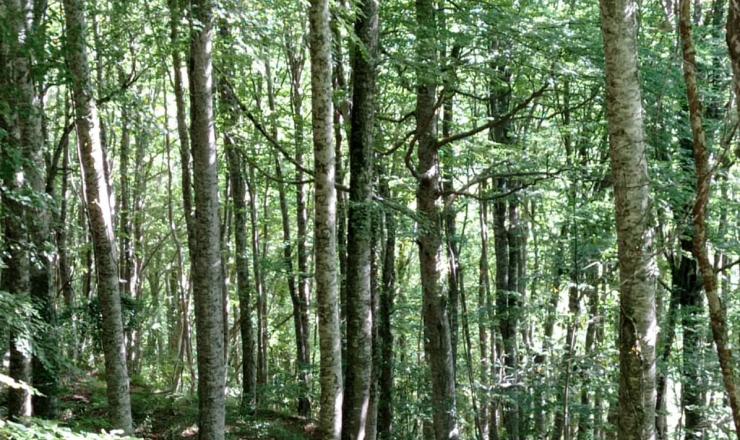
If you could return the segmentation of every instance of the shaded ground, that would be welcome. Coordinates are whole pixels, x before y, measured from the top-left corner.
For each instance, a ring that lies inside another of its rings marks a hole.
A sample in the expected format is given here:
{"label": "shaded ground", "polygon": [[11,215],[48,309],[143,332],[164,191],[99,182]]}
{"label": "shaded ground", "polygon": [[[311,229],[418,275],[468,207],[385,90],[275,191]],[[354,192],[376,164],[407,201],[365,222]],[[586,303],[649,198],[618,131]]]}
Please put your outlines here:
{"label": "shaded ground", "polygon": [[[135,435],[139,438],[160,440],[179,439],[190,439],[197,440],[197,400],[191,397],[156,391],[140,386],[133,386],[132,391],[132,410],[136,427]],[[240,415],[237,403],[230,398],[227,402],[227,439],[302,440],[319,439],[312,421],[275,411],[261,410],[252,415]],[[100,439],[111,438],[104,435],[93,435],[109,431],[110,426],[106,418],[105,384],[98,380],[90,379],[78,383],[64,393],[60,400],[59,417],[59,425],[79,434],[80,439]],[[53,425],[44,424],[38,426],[39,434],[19,434],[9,428],[0,426],[0,436],[20,439],[51,438],[69,438],[65,432]]]}

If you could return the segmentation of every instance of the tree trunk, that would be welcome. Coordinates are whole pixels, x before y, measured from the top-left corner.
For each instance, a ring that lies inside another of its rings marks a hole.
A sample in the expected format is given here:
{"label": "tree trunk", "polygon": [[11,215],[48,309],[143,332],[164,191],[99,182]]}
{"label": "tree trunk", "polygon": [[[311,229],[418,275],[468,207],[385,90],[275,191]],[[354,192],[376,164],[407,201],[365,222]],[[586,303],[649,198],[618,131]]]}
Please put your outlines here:
{"label": "tree trunk", "polygon": [[[480,380],[481,388],[489,385],[490,357],[489,352],[490,344],[488,314],[491,298],[491,291],[488,260],[489,256],[488,249],[489,234],[488,229],[488,202],[484,200],[480,202],[479,211],[480,241],[481,248],[479,262],[478,309],[478,326],[480,357],[481,361]],[[490,399],[485,391],[480,391],[479,415],[481,434],[481,440],[489,440],[489,405]],[[479,187],[481,197],[485,197],[487,186],[485,180]]]}
{"label": "tree trunk", "polygon": [[[702,107],[698,91],[696,73],[697,67],[695,50],[692,37],[692,27],[690,19],[690,4],[688,0],[679,0],[679,27],[682,43],[684,79],[686,84],[693,141],[693,148],[696,171],[696,183],[697,193],[692,212],[694,231],[692,252],[698,264],[709,308],[710,321],[725,388],[730,405],[736,435],[740,440],[740,404],[735,382],[733,357],[728,339],[726,312],[719,296],[716,273],[709,258],[706,220],[709,201],[713,170],[710,164],[702,118]],[[731,16],[736,13],[731,5]]]}
{"label": "tree trunk", "polygon": [[275,169],[276,173],[283,233],[283,259],[287,276],[288,288],[293,308],[293,315],[296,343],[296,367],[301,389],[297,404],[299,415],[306,417],[310,415],[311,404],[308,395],[308,375],[310,366],[309,349],[309,335],[304,332],[303,318],[301,311],[301,301],[296,286],[293,266],[291,234],[286,192],[284,187],[282,166],[278,157],[276,157]]}
{"label": "tree trunk", "polygon": [[[729,0],[727,23],[726,24],[726,41],[730,57],[733,75],[733,86],[735,98],[735,108],[740,116],[740,0]],[[737,149],[735,154],[738,154]]]}
{"label": "tree trunk", "polygon": [[[34,353],[31,359],[31,342],[21,335],[11,335],[11,376],[33,386],[42,393],[33,397],[33,415],[48,418],[54,416],[57,379],[54,370],[56,363],[56,318],[51,291],[51,264],[48,253],[44,251],[49,234],[50,212],[46,199],[40,198],[37,203],[26,205],[3,195],[3,201],[10,215],[6,219],[8,245],[8,268],[3,277],[4,290],[17,295],[30,295],[39,318],[49,326],[44,333],[34,336],[46,361]],[[7,56],[4,68],[8,75],[0,84],[3,89],[13,91],[7,96],[1,96],[7,108],[11,109],[7,127],[1,127],[10,134],[5,148],[19,152],[20,161],[7,157],[3,160],[8,164],[17,163],[23,166],[12,166],[4,180],[11,191],[31,191],[38,196],[47,192],[52,199],[54,184],[47,187],[44,158],[43,103],[34,83],[37,67],[43,60],[33,58],[43,53],[35,48],[39,43],[42,16],[27,13],[31,10],[35,11],[43,5],[26,0],[6,1],[5,20],[8,25],[7,40],[0,40],[0,52]],[[31,415],[31,397],[26,390],[11,390],[9,398],[9,413],[10,417]]]}
{"label": "tree trunk", "polygon": [[355,31],[359,40],[352,50],[353,89],[351,119],[351,133],[349,149],[350,177],[347,248],[347,301],[346,305],[347,333],[345,395],[343,414],[343,440],[364,439],[369,405],[372,372],[373,318],[371,303],[371,257],[373,213],[372,188],[373,176],[373,135],[375,115],[375,88],[378,39],[378,0],[362,0],[355,23]]}
{"label": "tree trunk", "polygon": [[[218,83],[220,103],[220,108],[223,114],[222,118],[224,122],[223,133],[229,175],[234,216],[233,230],[234,234],[235,267],[237,282],[237,291],[239,302],[239,325],[241,340],[242,357],[241,374],[242,395],[241,406],[244,412],[250,411],[255,406],[256,392],[256,371],[252,319],[249,274],[249,262],[247,254],[247,212],[249,208],[246,203],[246,187],[242,157],[233,140],[231,133],[238,120],[237,109],[231,90],[227,87],[228,78],[222,78]],[[228,25],[223,23],[220,30],[221,34],[226,39],[229,35]]]}
{"label": "tree trunk", "polygon": [[309,11],[313,141],[314,147],[315,195],[314,245],[315,251],[315,273],[319,323],[321,404],[319,422],[319,427],[324,439],[339,439],[342,431],[342,380],[341,339],[338,300],[336,232],[335,154],[333,140],[331,37],[329,22],[329,0],[311,0]]}
{"label": "tree trunk", "polygon": [[446,279],[442,244],[441,183],[439,157],[436,142],[436,121],[435,113],[436,87],[435,68],[437,64],[436,48],[437,36],[434,1],[429,0],[416,0],[416,54],[417,60],[416,129],[418,164],[415,172],[418,182],[416,195],[417,211],[420,219],[417,242],[419,246],[420,269],[423,297],[424,349],[429,365],[431,377],[431,393],[434,437],[438,440],[459,439],[457,421],[456,398],[450,325],[447,308],[447,293],[444,286]]}
{"label": "tree trunk", "polygon": [[217,151],[215,137],[212,91],[212,62],[211,57],[213,26],[213,3],[209,0],[197,0],[192,2],[192,21],[197,24],[190,32],[190,67],[189,71],[191,110],[190,140],[193,159],[193,178],[195,199],[194,238],[194,247],[190,249],[197,336],[199,419],[199,439],[204,440],[224,439],[225,408],[224,403],[225,360],[224,355],[224,327],[219,207]]}
{"label": "tree trunk", "polygon": [[[384,214],[385,234],[385,241],[383,250],[382,277],[382,285],[380,291],[378,320],[378,336],[380,347],[380,363],[373,366],[380,370],[378,374],[379,379],[378,420],[377,437],[381,440],[391,440],[393,428],[393,407],[394,391],[393,368],[394,359],[392,321],[392,317],[395,294],[395,280],[396,222],[394,213],[387,209]],[[390,198],[391,194],[388,182],[389,177],[382,170],[379,174],[379,195],[385,199]]]}
{"label": "tree trunk", "polygon": [[606,63],[607,107],[612,168],[614,184],[620,278],[620,322],[619,329],[620,371],[618,436],[620,440],[653,438],[655,434],[655,346],[657,336],[655,298],[655,274],[657,270],[654,259],[652,229],[649,224],[650,194],[646,159],[641,97],[638,73],[636,30],[637,6],[634,0],[600,0]]}
{"label": "tree trunk", "polygon": [[[0,59],[0,68],[9,74],[0,77],[0,96],[3,106],[10,110],[0,118],[0,127],[3,131],[3,143],[0,151],[2,163],[8,165],[3,171],[3,186],[2,199],[4,223],[4,233],[2,239],[4,259],[0,289],[16,297],[18,301],[29,301],[29,255],[27,242],[26,209],[17,197],[20,192],[28,190],[24,167],[13,157],[14,153],[23,158],[23,134],[19,122],[21,114],[28,111],[29,102],[23,102],[25,97],[8,91],[16,91],[18,86],[14,81],[23,72],[17,72],[26,66],[26,61],[16,59],[19,41],[0,40],[0,56],[9,54],[8,60]],[[9,360],[9,374],[11,378],[27,385],[31,385],[31,335],[12,332],[9,336],[10,353]],[[32,415],[31,394],[27,388],[9,388],[7,401],[8,417],[14,420]],[[11,24],[11,29],[20,36],[24,29],[20,5],[14,4],[15,8],[3,10],[2,20]]]}
{"label": "tree trunk", "polygon": [[254,280],[254,291],[257,298],[258,319],[257,356],[257,384],[262,386],[267,384],[268,378],[268,357],[267,307],[267,300],[263,280],[261,268],[260,237],[259,228],[257,190],[253,167],[249,166],[247,186],[249,194],[249,209],[251,228],[251,239],[252,261]]}
{"label": "tree trunk", "polygon": [[118,281],[118,269],[116,263],[116,243],[113,228],[107,178],[97,108],[89,72],[85,40],[84,0],[65,0],[64,5],[67,36],[66,58],[71,70],[73,95],[75,106],[80,163],[83,175],[87,208],[97,274],[97,287],[103,315],[103,345],[106,368],[107,392],[112,421],[114,426],[128,433],[132,432],[132,422],[127,368]]}
{"label": "tree trunk", "polygon": [[[307,235],[308,212],[307,207],[307,188],[304,182],[305,176],[303,171],[299,166],[296,170],[296,226],[297,280],[298,307],[301,318],[302,332],[305,351],[305,360],[304,369],[310,365],[310,351],[309,344],[310,326],[308,310],[310,299],[308,264]],[[305,58],[303,46],[298,49],[289,44],[287,48],[291,79],[291,107],[294,131],[295,157],[295,164],[303,166],[304,143],[302,105],[303,96],[302,89],[302,74]]]}
{"label": "tree trunk", "polygon": [[182,15],[182,6],[178,0],[168,0],[170,12],[170,43],[172,47],[173,78],[176,109],[177,132],[180,146],[181,168],[181,181],[182,201],[188,240],[188,249],[194,248],[193,239],[193,202],[190,164],[191,160],[190,145],[186,115],[187,110],[183,76],[181,55],[179,47],[179,25]]}

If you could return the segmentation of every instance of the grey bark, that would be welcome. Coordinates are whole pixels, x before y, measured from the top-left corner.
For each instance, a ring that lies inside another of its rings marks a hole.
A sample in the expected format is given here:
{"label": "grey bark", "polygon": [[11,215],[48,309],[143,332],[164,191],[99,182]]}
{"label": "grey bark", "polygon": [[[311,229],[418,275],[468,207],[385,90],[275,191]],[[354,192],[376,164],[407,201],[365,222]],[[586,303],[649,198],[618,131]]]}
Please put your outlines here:
{"label": "grey bark", "polygon": [[86,30],[83,0],[64,0],[66,33],[66,60],[71,72],[73,97],[75,108],[79,155],[85,191],[85,198],[93,247],[97,279],[97,288],[103,316],[103,345],[106,369],[107,392],[110,415],[114,426],[128,433],[132,432],[132,423],[128,377],[118,282],[118,269],[116,263],[116,243],[113,227],[105,160],[101,139],[100,124],[89,70],[85,39]]}
{"label": "grey bark", "polygon": [[311,405],[308,395],[308,370],[310,366],[309,349],[309,335],[304,333],[303,316],[301,309],[301,299],[298,294],[295,279],[290,224],[286,192],[283,181],[283,175],[282,166],[278,157],[276,155],[275,166],[279,198],[283,236],[283,259],[287,276],[288,288],[293,308],[294,329],[296,341],[296,363],[297,373],[301,389],[297,404],[298,413],[304,417],[310,415]]}
{"label": "grey bark", "polygon": [[[227,86],[227,78],[222,78],[218,83],[220,103],[219,108],[223,114],[222,119],[224,121],[223,136],[229,174],[233,211],[233,224],[236,280],[239,303],[239,327],[241,340],[242,358],[241,374],[242,396],[241,405],[243,411],[249,411],[254,407],[256,400],[256,372],[250,291],[249,270],[249,262],[247,254],[248,241],[247,236],[247,210],[253,208],[246,205],[246,186],[242,154],[239,150],[232,137],[232,131],[238,120],[237,115],[238,109],[231,91]],[[229,37],[228,24],[222,23],[220,33],[225,39]]]}
{"label": "grey bark", "polygon": [[350,178],[347,247],[346,309],[347,329],[345,396],[343,412],[343,427],[342,438],[347,440],[364,439],[369,406],[372,370],[372,349],[374,342],[372,337],[373,317],[371,302],[371,258],[373,211],[372,193],[376,71],[378,40],[378,0],[362,0],[355,23],[355,32],[359,39],[352,51],[352,79],[353,89],[351,119],[351,134],[349,144]]}
{"label": "grey bark", "polygon": [[314,149],[315,199],[314,239],[315,246],[315,274],[319,324],[321,402],[319,427],[324,439],[340,439],[342,427],[342,386],[341,339],[338,302],[336,228],[335,154],[333,142],[333,126],[331,45],[332,41],[329,22],[329,0],[311,0],[309,11],[313,139]]}
{"label": "grey bark", "polygon": [[224,395],[225,378],[224,333],[220,228],[218,182],[218,165],[213,113],[212,76],[213,3],[209,0],[192,1],[191,15],[193,22],[190,35],[190,64],[189,71],[191,111],[190,139],[193,162],[193,177],[195,201],[194,236],[194,247],[190,249],[197,336],[199,419],[199,439],[204,440],[214,440],[223,439],[225,418]]}
{"label": "grey bark", "polygon": [[636,30],[637,6],[634,0],[601,0],[600,4],[606,63],[607,116],[615,199],[620,279],[620,322],[619,331],[620,371],[618,433],[619,440],[655,438],[655,403],[656,399],[655,352],[657,333],[655,291],[656,268],[653,251],[653,232],[649,222],[650,196],[640,87],[638,73]]}

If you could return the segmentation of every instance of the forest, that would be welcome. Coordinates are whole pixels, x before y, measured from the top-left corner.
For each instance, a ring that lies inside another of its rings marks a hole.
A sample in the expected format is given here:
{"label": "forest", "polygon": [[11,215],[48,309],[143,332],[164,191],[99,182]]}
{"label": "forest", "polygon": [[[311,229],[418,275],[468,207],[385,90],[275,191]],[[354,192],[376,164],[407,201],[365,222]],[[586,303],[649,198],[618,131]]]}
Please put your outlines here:
{"label": "forest", "polygon": [[740,68],[740,0],[0,0],[0,440],[230,439],[329,440],[740,440]]}

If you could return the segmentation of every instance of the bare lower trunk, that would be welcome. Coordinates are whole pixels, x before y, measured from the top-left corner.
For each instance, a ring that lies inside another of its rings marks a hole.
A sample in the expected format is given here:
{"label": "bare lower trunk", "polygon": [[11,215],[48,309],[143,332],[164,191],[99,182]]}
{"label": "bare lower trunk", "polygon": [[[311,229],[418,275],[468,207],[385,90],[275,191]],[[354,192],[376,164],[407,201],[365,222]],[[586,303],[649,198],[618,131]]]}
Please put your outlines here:
{"label": "bare lower trunk", "polygon": [[[396,222],[393,211],[387,210],[384,215],[385,233],[385,241],[383,251],[382,282],[380,294],[378,320],[378,336],[380,347],[380,362],[373,367],[380,369],[379,374],[378,420],[377,437],[381,440],[391,440],[393,428],[393,400],[394,396],[393,371],[394,352],[393,347],[392,316],[395,293],[395,258],[396,236]],[[381,172],[379,178],[379,194],[384,198],[390,198],[390,189],[388,183],[388,177]]]}
{"label": "bare lower trunk", "polygon": [[657,335],[655,299],[655,264],[653,250],[653,234],[649,222],[650,199],[645,147],[641,97],[638,73],[636,30],[637,6],[633,0],[601,0],[601,13],[606,62],[607,102],[612,171],[614,184],[620,277],[620,373],[618,435],[620,439],[650,439],[655,437],[655,347]]}
{"label": "bare lower trunk", "polygon": [[315,184],[315,221],[314,225],[315,273],[319,323],[321,404],[319,422],[319,427],[324,439],[340,439],[342,427],[342,385],[341,339],[338,302],[336,230],[335,152],[333,142],[331,64],[331,35],[329,23],[329,0],[311,0],[309,9],[312,106]]}
{"label": "bare lower trunk", "polygon": [[378,5],[376,0],[363,0],[354,26],[360,42],[353,49],[352,55],[353,75],[353,103],[351,117],[350,158],[350,181],[347,250],[347,290],[346,307],[347,333],[345,393],[343,416],[343,440],[365,439],[366,423],[368,416],[372,372],[373,322],[371,288],[371,257],[373,213],[372,198],[373,166],[373,135],[375,115],[375,69],[378,40]]}
{"label": "bare lower trunk", "polygon": [[85,43],[84,1],[76,0],[66,0],[64,4],[67,35],[67,64],[71,66],[80,162],[82,169],[88,215],[93,245],[97,275],[97,288],[103,314],[103,346],[105,355],[107,390],[111,416],[114,426],[128,432],[132,432],[132,423],[128,379],[122,322],[115,249],[116,242],[114,236],[103,152],[100,135],[100,124],[90,80]]}
{"label": "bare lower trunk", "polygon": [[307,395],[308,389],[308,370],[310,366],[308,343],[309,334],[304,333],[303,317],[301,311],[301,301],[297,291],[293,266],[291,233],[286,193],[283,182],[283,170],[278,157],[275,166],[277,179],[283,234],[283,259],[287,276],[288,288],[292,303],[295,336],[296,340],[296,368],[301,390],[298,399],[298,413],[306,418],[310,413],[310,401]]}
{"label": "bare lower trunk", "polygon": [[[296,184],[296,243],[297,265],[297,305],[300,318],[302,340],[301,347],[305,354],[302,370],[307,376],[307,370],[310,364],[310,353],[309,344],[310,326],[308,309],[310,300],[307,241],[307,225],[308,221],[307,200],[307,186],[303,181],[305,177],[302,169],[298,168],[295,175]],[[296,48],[289,44],[287,48],[291,78],[291,108],[294,132],[295,154],[295,163],[302,166],[304,145],[302,105],[303,96],[301,83],[305,57],[305,51],[303,46]],[[310,402],[306,398],[303,403],[305,411],[310,411]]]}
{"label": "bare lower trunk", "polygon": [[259,228],[257,190],[254,175],[253,167],[249,166],[247,185],[249,196],[249,208],[250,222],[253,276],[254,280],[254,291],[257,298],[257,328],[258,332],[257,343],[257,385],[266,385],[268,380],[268,357],[267,307],[267,299],[262,275],[260,257],[261,253],[260,244],[260,235]]}
{"label": "bare lower trunk", "polygon": [[224,318],[223,309],[221,251],[218,182],[218,165],[214,123],[212,91],[212,63],[211,59],[213,24],[213,5],[210,0],[192,1],[192,19],[197,25],[191,30],[190,63],[189,78],[190,82],[191,116],[190,138],[193,161],[193,177],[195,201],[194,236],[194,248],[190,249],[192,261],[192,274],[197,336],[199,419],[199,439],[204,440],[218,440],[224,438],[225,409],[224,404],[225,359],[224,354]]}

